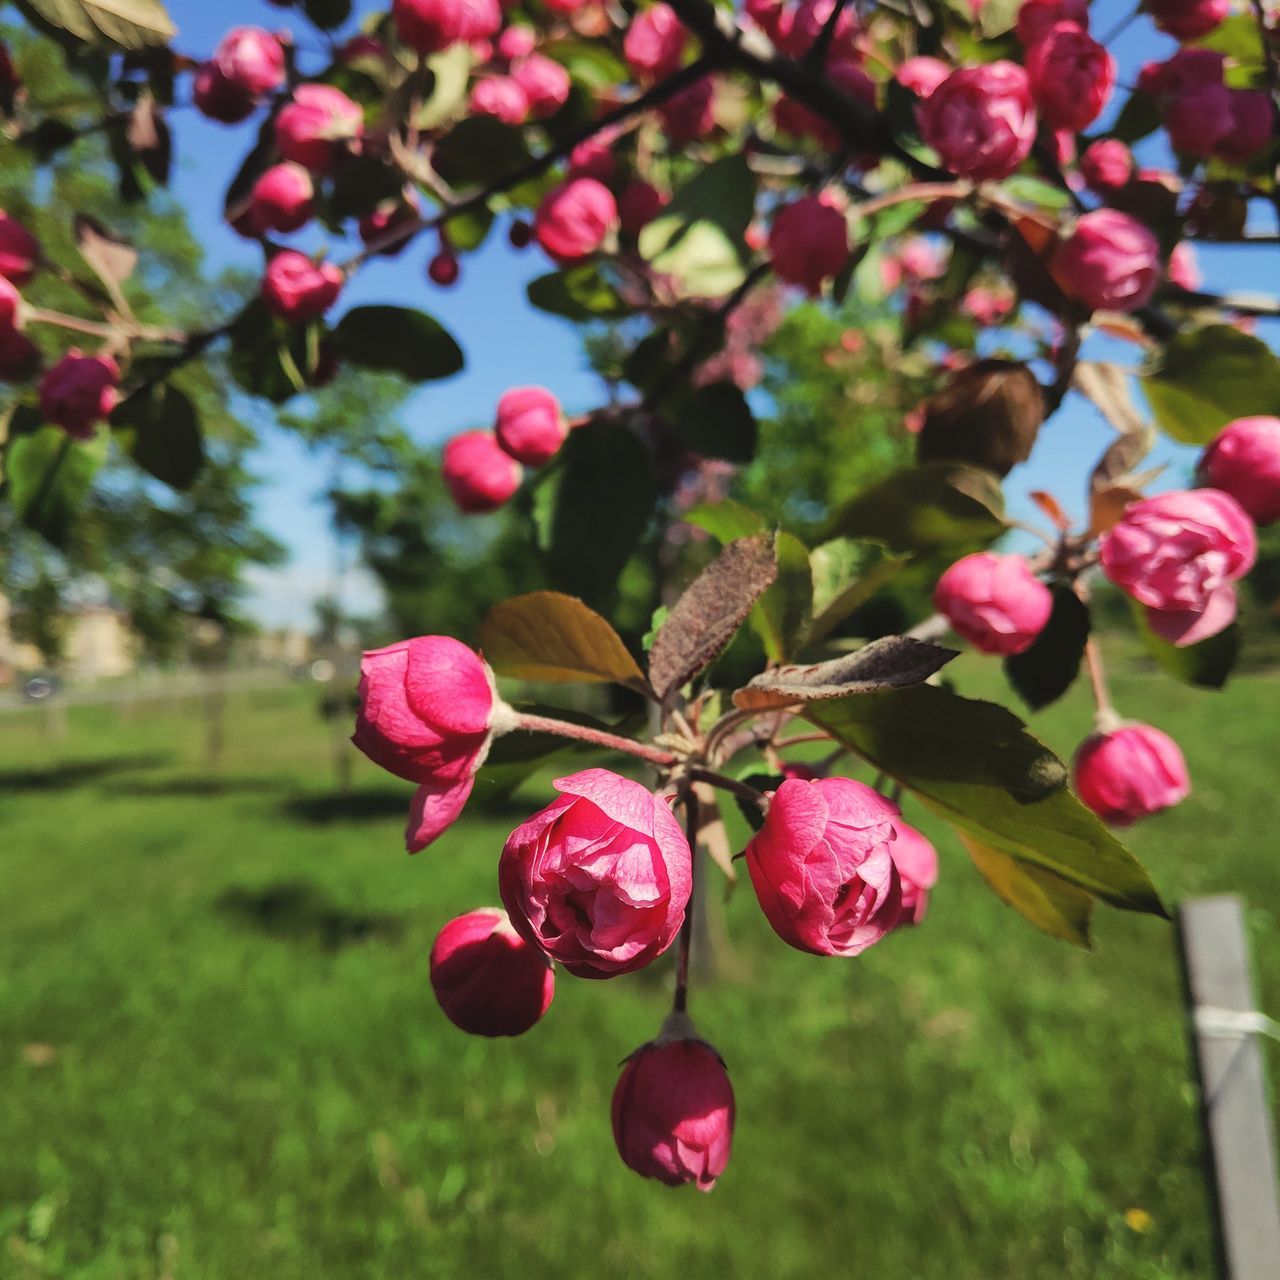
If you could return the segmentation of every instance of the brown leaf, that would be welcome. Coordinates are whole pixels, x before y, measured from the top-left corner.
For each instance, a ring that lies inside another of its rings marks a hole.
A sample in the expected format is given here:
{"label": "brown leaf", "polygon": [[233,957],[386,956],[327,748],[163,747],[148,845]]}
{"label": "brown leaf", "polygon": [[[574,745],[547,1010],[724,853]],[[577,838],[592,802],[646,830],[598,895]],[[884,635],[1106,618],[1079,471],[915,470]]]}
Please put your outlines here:
{"label": "brown leaf", "polygon": [[137,265],[138,253],[128,242],[114,234],[89,215],[76,214],[73,225],[76,245],[83,258],[113,294],[118,290],[118,286],[128,279]]}
{"label": "brown leaf", "polygon": [[129,117],[125,135],[129,148],[146,171],[157,183],[164,185],[168,183],[172,153],[171,133],[162,113],[151,94],[143,92]]}
{"label": "brown leaf", "polygon": [[1090,534],[1096,536],[1108,530],[1121,519],[1128,505],[1142,497],[1141,492],[1123,485],[1113,485],[1092,490],[1090,497]]}
{"label": "brown leaf", "polygon": [[778,575],[773,535],[761,534],[729,543],[675,602],[653,643],[650,654],[650,680],[660,699],[664,700],[712,662],[723,651],[747,617],[756,600],[768,589]]}
{"label": "brown leaf", "polygon": [[492,608],[479,629],[479,642],[485,658],[498,673],[531,681],[596,683],[611,681],[648,692],[643,673],[611,625],[577,598],[554,592],[535,592],[505,600]]}
{"label": "brown leaf", "polygon": [[737,870],[733,861],[734,851],[726,825],[721,814],[718,793],[708,783],[694,783],[693,789],[699,803],[698,843],[724,875],[731,886],[737,879]]}
{"label": "brown leaf", "polygon": [[1081,361],[1073,373],[1073,384],[1077,390],[1092,402],[1112,426],[1123,435],[1140,434],[1151,430],[1133,402],[1129,374],[1120,366],[1110,362]]}
{"label": "brown leaf", "polygon": [[870,642],[856,652],[819,664],[784,666],[762,673],[732,695],[735,706],[744,710],[765,710],[921,684],[957,655],[956,651],[905,636],[888,636]]}
{"label": "brown leaf", "polygon": [[1070,520],[1055,497],[1050,492],[1039,490],[1033,490],[1028,494],[1041,511],[1051,522],[1059,532],[1067,532],[1070,528]]}

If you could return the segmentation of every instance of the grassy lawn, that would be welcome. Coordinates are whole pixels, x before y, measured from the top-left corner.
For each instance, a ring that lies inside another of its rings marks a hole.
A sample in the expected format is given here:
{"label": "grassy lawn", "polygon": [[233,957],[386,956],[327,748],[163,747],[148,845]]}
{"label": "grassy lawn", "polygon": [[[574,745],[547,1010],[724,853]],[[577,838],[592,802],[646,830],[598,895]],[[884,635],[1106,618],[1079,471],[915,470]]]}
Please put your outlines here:
{"label": "grassy lawn", "polygon": [[[993,899],[956,845],[907,809],[941,844],[943,875],[928,922],[847,963],[804,956],[774,939],[746,888],[724,907],[721,978],[693,992],[692,1010],[731,1066],[740,1109],[735,1158],[711,1197],[638,1180],[614,1154],[607,1107],[620,1059],[655,1030],[667,999],[669,964],[606,984],[562,979],[549,1017],[523,1040],[489,1043],[456,1033],[433,1004],[425,961],[435,930],[454,913],[496,900],[495,860],[507,830],[549,797],[535,784],[504,812],[473,812],[440,846],[410,861],[398,844],[408,788],[359,763],[353,800],[335,804],[329,739],[308,690],[285,689],[232,699],[224,768],[205,771],[195,706],[73,709],[65,741],[49,739],[41,712],[0,719],[0,1277],[301,1279],[432,1277],[798,1277],[870,1275],[890,1280],[1201,1280],[1212,1272],[1212,1244],[1172,928],[1155,920],[1101,911],[1092,955],[1042,937]],[[1139,828],[1132,841],[1168,898],[1231,889],[1247,896],[1264,1000],[1280,1007],[1279,683],[1252,677],[1215,696],[1135,674],[1116,680],[1121,710],[1153,720],[1183,743],[1197,790],[1185,807]],[[1087,726],[1084,698],[1037,718],[1047,740],[1067,751]],[[989,673],[963,669],[961,690],[981,689]]]}

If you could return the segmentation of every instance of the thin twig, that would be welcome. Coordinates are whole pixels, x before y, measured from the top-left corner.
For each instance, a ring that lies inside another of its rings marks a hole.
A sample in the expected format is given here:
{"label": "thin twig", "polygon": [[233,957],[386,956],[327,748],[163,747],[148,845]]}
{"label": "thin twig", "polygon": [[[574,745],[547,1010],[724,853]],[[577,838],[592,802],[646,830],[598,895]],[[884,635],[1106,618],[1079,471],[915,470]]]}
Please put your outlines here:
{"label": "thin twig", "polygon": [[543,732],[587,742],[638,757],[659,766],[668,767],[676,763],[677,757],[672,753],[651,745],[590,727],[539,715],[518,713],[516,728],[532,732]]}

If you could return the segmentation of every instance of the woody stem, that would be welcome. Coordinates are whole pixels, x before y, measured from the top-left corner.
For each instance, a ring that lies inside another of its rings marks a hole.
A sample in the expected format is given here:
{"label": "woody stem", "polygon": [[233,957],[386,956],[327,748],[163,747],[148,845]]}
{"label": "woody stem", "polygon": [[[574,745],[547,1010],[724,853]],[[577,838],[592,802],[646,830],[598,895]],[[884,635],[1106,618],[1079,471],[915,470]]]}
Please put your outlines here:
{"label": "woody stem", "polygon": [[522,730],[549,733],[590,743],[638,757],[658,766],[668,767],[675,763],[676,758],[674,754],[656,747],[588,726],[576,724],[546,716],[518,713],[515,727]]}

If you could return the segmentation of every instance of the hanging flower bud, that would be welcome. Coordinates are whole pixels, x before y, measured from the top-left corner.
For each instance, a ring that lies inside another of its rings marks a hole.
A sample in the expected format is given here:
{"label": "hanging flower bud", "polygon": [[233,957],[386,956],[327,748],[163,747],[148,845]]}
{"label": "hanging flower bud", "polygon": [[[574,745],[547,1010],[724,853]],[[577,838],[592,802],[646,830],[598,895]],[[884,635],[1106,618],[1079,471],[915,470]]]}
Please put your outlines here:
{"label": "hanging flower bud", "polygon": [[530,114],[536,119],[545,119],[555,114],[567,102],[571,89],[571,81],[568,73],[561,64],[542,54],[535,53],[515,62],[511,69],[511,75],[526,97]]}
{"label": "hanging flower bud", "polygon": [[1160,255],[1158,242],[1149,229],[1132,217],[1113,209],[1103,208],[1085,214],[1079,218],[1072,233],[1057,247],[1051,262],[1052,276],[1064,293],[1093,310],[1131,311],[1147,304],[1160,278]]}
{"label": "hanging flower bud", "polygon": [[344,282],[342,270],[330,263],[317,263],[302,253],[292,250],[282,250],[268,262],[261,289],[263,300],[272,312],[290,324],[299,324],[320,317],[336,302]]}
{"label": "hanging flower bud", "polygon": [[310,220],[314,209],[314,187],[309,172],[301,166],[287,162],[273,166],[264,172],[255,184],[251,196],[249,213],[251,224],[260,232],[288,233],[298,230]]}
{"label": "hanging flower bud", "polygon": [[40,410],[45,420],[64,429],[70,437],[82,440],[91,438],[98,423],[107,418],[118,403],[119,366],[112,357],[105,355],[87,355],[73,347],[62,359],[45,373],[39,388]]}
{"label": "hanging flower bud", "polygon": [[848,261],[849,251],[848,231],[845,216],[828,196],[799,198],[776,211],[769,234],[768,247],[775,272],[784,282],[802,287],[813,297],[819,293],[824,281],[837,275]]}
{"label": "hanging flower bud", "polygon": [[1031,647],[1051,616],[1053,601],[1050,589],[1037,579],[1021,556],[984,552],[967,555],[949,567],[939,580],[933,595],[934,606],[945,615],[955,630],[981,652],[1005,656],[1020,653]]}
{"label": "hanging flower bud", "polygon": [[508,125],[517,126],[525,122],[529,114],[529,101],[522,87],[510,76],[491,75],[479,79],[472,88],[469,103],[472,114],[492,117]]}
{"label": "hanging flower bud", "polygon": [[1190,781],[1183,755],[1173,738],[1146,724],[1131,724],[1089,736],[1081,745],[1074,760],[1075,788],[1083,803],[1110,825],[1125,826],[1180,803],[1190,793]]}
{"label": "hanging flower bud", "polygon": [[1227,424],[1204,452],[1199,462],[1199,473],[1206,484],[1230,494],[1258,525],[1268,525],[1280,520],[1280,418],[1272,416],[1257,416],[1237,419]]}
{"label": "hanging flower bud", "polygon": [[521,465],[502,450],[492,432],[477,429],[461,433],[450,440],[445,446],[442,459],[443,478],[456,506],[465,514],[491,513],[506,503],[519,487],[523,474]]}
{"label": "hanging flower bud", "polygon": [[658,3],[636,14],[626,32],[623,48],[624,56],[637,82],[647,84],[664,79],[677,72],[682,64],[689,34],[673,9],[665,3]]}
{"label": "hanging flower bud", "polygon": [[616,202],[611,192],[597,179],[584,177],[571,179],[547,193],[536,211],[534,225],[536,238],[547,253],[558,262],[570,263],[590,255],[600,248],[618,220]]}
{"label": "hanging flower bud", "polygon": [[548,389],[534,386],[514,388],[503,394],[498,405],[494,431],[498,442],[504,451],[524,465],[535,467],[545,464],[558,452],[568,433],[568,425],[557,399]]}

